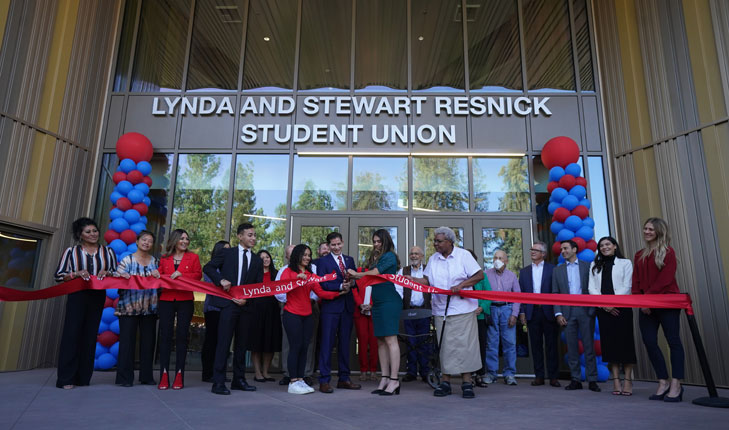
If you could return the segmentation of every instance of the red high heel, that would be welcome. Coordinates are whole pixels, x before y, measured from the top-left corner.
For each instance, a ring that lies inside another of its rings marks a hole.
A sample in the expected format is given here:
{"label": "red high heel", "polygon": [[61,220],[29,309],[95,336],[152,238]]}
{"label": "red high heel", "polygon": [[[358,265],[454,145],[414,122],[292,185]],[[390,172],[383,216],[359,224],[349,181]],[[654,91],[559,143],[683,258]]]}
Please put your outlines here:
{"label": "red high heel", "polygon": [[158,387],[159,390],[167,390],[169,387],[169,380],[167,371],[165,370],[162,375],[160,379],[160,381]]}
{"label": "red high heel", "polygon": [[175,378],[174,382],[172,386],[172,389],[177,390],[179,390],[183,388],[183,377],[181,371],[178,371]]}

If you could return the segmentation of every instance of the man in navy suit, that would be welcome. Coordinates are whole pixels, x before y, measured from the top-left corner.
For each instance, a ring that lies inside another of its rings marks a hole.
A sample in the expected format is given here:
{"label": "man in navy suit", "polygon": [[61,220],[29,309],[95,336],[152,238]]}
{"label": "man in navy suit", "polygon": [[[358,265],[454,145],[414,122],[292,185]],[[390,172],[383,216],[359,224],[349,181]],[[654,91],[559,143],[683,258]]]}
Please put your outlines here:
{"label": "man in navy suit", "polygon": [[[544,352],[546,348],[547,375],[551,386],[556,387],[560,386],[558,379],[558,367],[559,363],[557,344],[559,327],[555,320],[553,306],[546,305],[521,304],[520,318],[526,321],[531,346],[535,378],[531,383],[532,386],[540,386],[545,384],[545,367]],[[538,241],[533,244],[530,250],[530,256],[532,263],[519,271],[519,283],[522,292],[542,294],[548,294],[552,292],[551,282],[554,265],[544,261],[547,249],[546,244]]]}
{"label": "man in navy suit", "polygon": [[[215,355],[212,393],[229,396],[230,392],[225,385],[227,357],[233,335],[235,335],[233,366],[233,379],[230,388],[245,391],[255,391],[256,387],[249,385],[245,378],[245,362],[246,344],[253,314],[251,308],[251,301],[256,299],[236,299],[230,300],[215,296],[211,296],[210,304],[221,309],[220,314],[218,336],[218,342]],[[238,246],[223,250],[214,256],[212,260],[204,266],[203,271],[216,285],[227,291],[233,286],[263,282],[263,262],[252,250],[256,243],[256,235],[254,226],[249,223],[243,223],[237,227]]]}
{"label": "man in navy suit", "polygon": [[[331,355],[335,339],[339,341],[337,346],[338,358],[338,379],[337,388],[350,389],[360,389],[361,385],[352,383],[350,379],[349,354],[350,338],[353,326],[353,314],[355,307],[353,296],[351,292],[332,300],[322,300],[320,308],[320,353],[319,357],[320,385],[319,390],[324,393],[332,393],[333,389],[330,384],[331,376]],[[330,253],[317,261],[317,275],[322,276],[333,272],[337,273],[337,279],[321,283],[322,289],[330,291],[349,291],[351,282],[346,275],[348,269],[356,270],[354,258],[342,254],[344,244],[340,232],[331,232],[326,238]]]}

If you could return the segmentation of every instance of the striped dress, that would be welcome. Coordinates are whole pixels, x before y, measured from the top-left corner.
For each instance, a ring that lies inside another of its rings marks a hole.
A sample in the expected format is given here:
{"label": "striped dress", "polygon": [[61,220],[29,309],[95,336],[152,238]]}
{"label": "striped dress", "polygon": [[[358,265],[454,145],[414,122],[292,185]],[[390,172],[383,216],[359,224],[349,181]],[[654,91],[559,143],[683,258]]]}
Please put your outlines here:
{"label": "striped dress", "polygon": [[69,274],[78,271],[85,270],[92,275],[97,275],[100,271],[114,272],[117,266],[117,262],[115,254],[113,250],[107,246],[99,245],[96,253],[92,255],[84,251],[82,245],[76,245],[65,250],[55,272],[55,282],[62,282],[64,277]]}
{"label": "striped dress", "polygon": [[[118,316],[132,316],[153,315],[157,315],[158,294],[157,289],[147,290],[118,289],[119,299],[115,313]],[[120,261],[117,270],[118,273],[127,273],[131,275],[150,276],[153,271],[158,269],[158,260],[154,257],[150,257],[150,263],[146,266],[139,263],[132,254],[127,256]]]}

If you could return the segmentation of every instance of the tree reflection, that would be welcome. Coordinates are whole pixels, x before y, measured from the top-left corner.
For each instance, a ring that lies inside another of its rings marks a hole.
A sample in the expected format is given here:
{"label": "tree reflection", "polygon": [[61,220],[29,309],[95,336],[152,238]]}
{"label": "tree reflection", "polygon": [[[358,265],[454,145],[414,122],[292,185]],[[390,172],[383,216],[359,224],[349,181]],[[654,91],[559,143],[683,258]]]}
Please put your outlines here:
{"label": "tree reflection", "polygon": [[452,158],[446,158],[414,157],[413,164],[414,208],[419,209],[450,211],[468,211],[469,207],[468,180],[467,170],[464,165],[466,159]]}

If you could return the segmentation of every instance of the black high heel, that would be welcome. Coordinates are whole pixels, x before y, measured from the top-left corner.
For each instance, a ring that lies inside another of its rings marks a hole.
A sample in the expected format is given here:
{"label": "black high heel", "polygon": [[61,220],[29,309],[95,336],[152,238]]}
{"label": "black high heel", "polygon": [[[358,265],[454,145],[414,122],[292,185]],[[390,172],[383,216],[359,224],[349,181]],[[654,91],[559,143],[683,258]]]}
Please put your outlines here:
{"label": "black high heel", "polygon": [[675,397],[671,397],[667,395],[665,395],[664,401],[667,402],[681,402],[684,391],[684,389],[682,385],[681,388],[679,395]]}
{"label": "black high heel", "polygon": [[[374,390],[370,393],[376,395],[380,395],[384,390],[379,388]],[[389,379],[389,375],[382,375],[381,378],[385,378]]]}
{"label": "black high heel", "polygon": [[398,385],[397,388],[395,388],[393,392],[389,392],[385,390],[382,390],[382,392],[378,394],[381,396],[386,396],[399,395],[400,393],[400,387],[399,378],[387,378],[394,381],[398,381]]}
{"label": "black high heel", "polygon": [[654,394],[650,396],[649,395],[649,400],[654,400],[663,401],[666,395],[669,392],[670,388],[670,384],[669,386],[663,393],[659,394]]}

